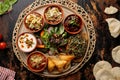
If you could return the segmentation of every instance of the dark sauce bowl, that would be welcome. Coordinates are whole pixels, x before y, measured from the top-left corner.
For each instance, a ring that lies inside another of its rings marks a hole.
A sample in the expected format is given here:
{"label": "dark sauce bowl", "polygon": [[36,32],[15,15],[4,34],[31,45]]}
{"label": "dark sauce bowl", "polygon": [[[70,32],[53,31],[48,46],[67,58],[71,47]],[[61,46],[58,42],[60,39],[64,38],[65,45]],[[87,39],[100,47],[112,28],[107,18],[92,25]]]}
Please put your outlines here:
{"label": "dark sauce bowl", "polygon": [[64,28],[67,32],[71,34],[75,34],[79,33],[82,29],[83,27],[83,23],[82,19],[79,15],[75,14],[72,14],[68,15],[65,19],[63,25],[64,23]]}

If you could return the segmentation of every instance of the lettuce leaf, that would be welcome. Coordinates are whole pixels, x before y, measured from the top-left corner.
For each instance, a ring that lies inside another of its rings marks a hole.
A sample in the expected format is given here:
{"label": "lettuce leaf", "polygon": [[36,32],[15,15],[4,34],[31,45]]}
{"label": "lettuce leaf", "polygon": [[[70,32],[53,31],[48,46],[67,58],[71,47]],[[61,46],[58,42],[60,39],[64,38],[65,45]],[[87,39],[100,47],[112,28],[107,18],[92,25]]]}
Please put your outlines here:
{"label": "lettuce leaf", "polygon": [[17,2],[17,0],[4,0],[4,2],[0,2],[0,15],[2,15],[10,9],[13,7],[11,6]]}
{"label": "lettuce leaf", "polygon": [[9,0],[9,3],[12,5],[16,3],[18,1],[16,0]]}

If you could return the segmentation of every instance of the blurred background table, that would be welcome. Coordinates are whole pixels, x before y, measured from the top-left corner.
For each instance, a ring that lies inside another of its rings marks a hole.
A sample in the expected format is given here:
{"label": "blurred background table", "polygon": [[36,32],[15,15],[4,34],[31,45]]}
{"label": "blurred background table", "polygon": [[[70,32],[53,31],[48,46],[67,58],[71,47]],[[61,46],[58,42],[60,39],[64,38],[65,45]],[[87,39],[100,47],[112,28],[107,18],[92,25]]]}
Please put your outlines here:
{"label": "blurred background table", "polygon": [[[77,73],[70,75],[67,76],[62,78],[50,79],[51,80],[95,80],[94,76],[92,71],[95,64],[97,62],[101,60],[105,60],[111,63],[113,67],[116,66],[120,66],[120,65],[114,62],[111,56],[111,50],[115,47],[119,45],[120,45],[120,36],[116,38],[111,37],[110,33],[109,32],[108,26],[105,20],[106,18],[113,17],[118,19],[119,21],[120,19],[120,0],[71,0],[75,2],[84,8],[87,12],[91,18],[93,22],[95,30],[96,30],[96,39],[97,39],[95,51],[94,51],[93,55],[89,61],[84,65],[82,69],[80,69]],[[16,73],[15,80],[44,80],[46,79],[34,74],[26,69],[18,60],[14,54],[12,47],[12,33],[15,26],[16,21],[21,11],[35,0],[18,0],[18,2],[13,6],[13,10],[10,13],[0,16],[0,33],[2,33],[4,37],[4,41],[8,42],[7,43],[7,48],[4,50],[0,50],[0,66],[2,66],[10,69],[15,71]],[[112,5],[118,8],[119,10],[119,12],[113,15],[108,15],[104,13],[104,8],[109,6]]]}

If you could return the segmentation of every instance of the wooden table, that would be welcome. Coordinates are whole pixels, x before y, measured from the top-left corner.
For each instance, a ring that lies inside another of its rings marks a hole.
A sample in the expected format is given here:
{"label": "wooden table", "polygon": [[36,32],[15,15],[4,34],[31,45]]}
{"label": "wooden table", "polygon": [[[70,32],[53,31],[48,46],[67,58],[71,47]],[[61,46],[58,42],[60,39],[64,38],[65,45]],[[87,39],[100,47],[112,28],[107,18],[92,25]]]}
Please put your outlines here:
{"label": "wooden table", "polygon": [[[93,22],[95,30],[96,30],[96,40],[97,38],[96,46],[95,50],[91,59],[86,63],[82,69],[81,69],[76,73],[72,75],[67,76],[62,78],[50,79],[51,80],[95,80],[94,76],[92,71],[95,64],[97,62],[101,60],[105,60],[111,63],[113,67],[115,66],[119,66],[120,68],[120,64],[118,64],[114,62],[111,56],[111,50],[115,47],[119,45],[120,45],[120,36],[116,38],[111,37],[110,33],[109,32],[108,26],[105,20],[106,18],[111,17],[118,18],[116,19],[120,20],[120,0],[72,0],[75,2],[80,5],[87,11],[91,18]],[[22,10],[34,1],[35,0],[18,0],[18,2],[13,6],[13,10],[10,13],[0,16],[0,33],[2,33],[4,37],[4,41],[8,42],[7,43],[7,48],[4,50],[0,50],[0,66],[2,66],[10,69],[15,71],[16,73],[15,79],[18,80],[45,80],[43,78],[37,75],[36,75],[29,71],[25,68],[23,66],[18,60],[14,54],[12,47],[12,42],[11,44],[12,38],[12,33],[15,26],[16,21],[18,17],[18,16]],[[113,15],[108,15],[104,13],[104,11],[105,7],[109,6],[112,5],[118,8],[119,10],[119,12]]]}

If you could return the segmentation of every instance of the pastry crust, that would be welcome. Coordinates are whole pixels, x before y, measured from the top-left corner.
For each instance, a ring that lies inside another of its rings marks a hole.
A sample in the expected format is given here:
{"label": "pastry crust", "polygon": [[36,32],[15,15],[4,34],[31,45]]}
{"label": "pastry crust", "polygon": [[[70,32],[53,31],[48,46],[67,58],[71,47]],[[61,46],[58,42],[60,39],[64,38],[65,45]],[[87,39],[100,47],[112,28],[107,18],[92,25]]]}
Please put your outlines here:
{"label": "pastry crust", "polygon": [[62,72],[66,63],[68,62],[66,61],[58,59],[60,58],[54,57],[53,56],[52,60],[57,68],[59,72]]}
{"label": "pastry crust", "polygon": [[55,66],[54,62],[52,61],[50,57],[48,57],[48,71],[50,72],[54,70]]}

